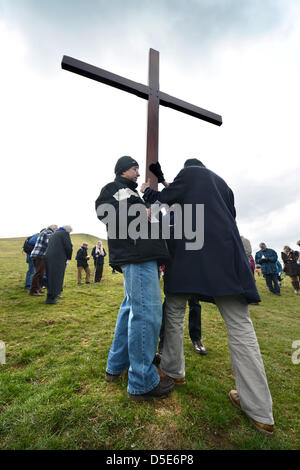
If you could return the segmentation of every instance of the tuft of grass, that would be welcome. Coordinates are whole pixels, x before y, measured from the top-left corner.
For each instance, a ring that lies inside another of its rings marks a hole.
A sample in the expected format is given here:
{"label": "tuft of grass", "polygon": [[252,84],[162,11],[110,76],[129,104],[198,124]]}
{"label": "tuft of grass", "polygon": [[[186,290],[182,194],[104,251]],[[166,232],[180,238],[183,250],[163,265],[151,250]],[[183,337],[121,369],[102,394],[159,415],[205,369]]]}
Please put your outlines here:
{"label": "tuft of grass", "polygon": [[[167,399],[144,403],[131,402],[127,397],[127,373],[123,374],[119,383],[105,383],[104,378],[107,355],[112,339],[119,306],[123,298],[123,280],[121,274],[112,275],[106,257],[102,283],[77,286],[77,271],[74,256],[67,266],[62,301],[57,305],[46,305],[42,297],[31,297],[23,289],[26,270],[25,255],[21,254],[24,238],[14,239],[0,239],[0,339],[6,342],[7,364],[0,366],[0,449],[160,449],[164,450],[241,449],[300,449],[299,385],[299,365],[292,363],[293,342],[300,339],[300,297],[294,294],[288,278],[284,282],[281,298],[268,293],[263,277],[255,279],[263,301],[259,306],[250,306],[251,315],[259,342],[273,399],[276,432],[273,438],[263,437],[253,429],[245,416],[232,406],[228,398],[228,391],[235,387],[228,349],[226,329],[217,308],[211,304],[203,304],[203,341],[207,348],[208,356],[199,356],[193,350],[186,325],[184,341],[185,347],[187,387],[175,390]],[[85,234],[71,235],[75,253],[85,239],[91,248],[98,238]]]}

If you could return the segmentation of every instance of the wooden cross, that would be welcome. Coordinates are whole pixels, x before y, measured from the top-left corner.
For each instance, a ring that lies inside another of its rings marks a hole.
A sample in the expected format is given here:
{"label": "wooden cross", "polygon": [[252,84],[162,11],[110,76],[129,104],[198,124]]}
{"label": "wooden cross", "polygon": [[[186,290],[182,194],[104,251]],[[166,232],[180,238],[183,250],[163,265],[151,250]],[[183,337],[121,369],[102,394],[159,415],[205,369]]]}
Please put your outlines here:
{"label": "wooden cross", "polygon": [[136,95],[141,98],[148,100],[147,141],[146,166],[146,180],[150,178],[151,187],[157,190],[157,179],[149,170],[149,165],[158,161],[159,114],[159,104],[168,107],[219,126],[222,124],[222,117],[214,113],[173,97],[159,90],[159,52],[150,48],[149,58],[148,86],[133,81],[73,58],[68,56],[63,56],[62,63],[62,68],[67,70],[125,91]]}

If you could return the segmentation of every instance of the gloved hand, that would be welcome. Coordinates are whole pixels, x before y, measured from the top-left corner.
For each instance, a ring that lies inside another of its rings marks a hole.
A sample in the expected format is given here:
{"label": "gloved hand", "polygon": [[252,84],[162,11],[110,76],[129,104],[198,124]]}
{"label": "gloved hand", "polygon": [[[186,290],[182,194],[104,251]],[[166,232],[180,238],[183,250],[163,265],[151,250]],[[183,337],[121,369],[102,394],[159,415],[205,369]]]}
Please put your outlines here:
{"label": "gloved hand", "polygon": [[161,183],[163,183],[165,180],[165,178],[161,169],[160,163],[158,162],[157,162],[149,165],[149,170],[158,178],[158,182]]}

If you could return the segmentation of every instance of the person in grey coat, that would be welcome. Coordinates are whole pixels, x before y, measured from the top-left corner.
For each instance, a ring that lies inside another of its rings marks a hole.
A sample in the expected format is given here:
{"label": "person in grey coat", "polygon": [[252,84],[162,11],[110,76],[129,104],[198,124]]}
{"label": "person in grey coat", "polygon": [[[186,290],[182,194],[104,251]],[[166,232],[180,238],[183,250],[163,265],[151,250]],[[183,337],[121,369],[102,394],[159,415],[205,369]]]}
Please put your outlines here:
{"label": "person in grey coat", "polygon": [[47,280],[48,280],[46,304],[58,304],[57,297],[59,297],[63,287],[63,283],[66,265],[66,262],[72,258],[72,252],[73,248],[70,237],[70,233],[73,229],[69,226],[65,226],[57,229],[53,236],[50,238],[48,247],[46,253],[46,268]]}

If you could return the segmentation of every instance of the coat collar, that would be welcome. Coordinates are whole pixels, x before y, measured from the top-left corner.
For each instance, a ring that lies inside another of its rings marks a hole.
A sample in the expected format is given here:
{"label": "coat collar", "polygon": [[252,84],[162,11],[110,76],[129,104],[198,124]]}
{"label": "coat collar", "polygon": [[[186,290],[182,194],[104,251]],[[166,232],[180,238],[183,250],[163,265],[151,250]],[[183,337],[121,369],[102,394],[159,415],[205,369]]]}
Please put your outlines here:
{"label": "coat collar", "polygon": [[137,190],[136,189],[138,186],[138,184],[133,181],[128,179],[121,176],[116,176],[115,181],[125,185],[127,187],[128,187],[133,190]]}

